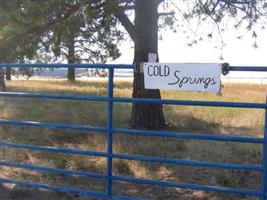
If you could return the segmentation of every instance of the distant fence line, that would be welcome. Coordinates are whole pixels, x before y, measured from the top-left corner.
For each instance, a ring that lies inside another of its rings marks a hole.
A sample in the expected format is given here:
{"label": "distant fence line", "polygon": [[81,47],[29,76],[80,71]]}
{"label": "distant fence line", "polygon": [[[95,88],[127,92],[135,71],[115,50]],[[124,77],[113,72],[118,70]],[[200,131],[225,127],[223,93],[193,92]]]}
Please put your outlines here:
{"label": "distant fence line", "polygon": [[[235,84],[233,83],[242,84],[258,84],[263,85],[267,84],[267,72],[254,73],[252,72],[246,73],[248,72],[239,72],[238,74],[234,72],[230,72],[232,73],[225,76],[222,75],[222,83],[229,84]],[[67,69],[65,68],[58,68],[53,70],[49,69],[44,69],[43,71],[39,71],[33,74],[34,75],[30,78],[32,79],[45,78],[49,78],[61,79],[66,78],[67,73]],[[115,69],[114,72],[114,78],[125,80],[132,80],[133,76],[133,70],[131,69],[124,70],[122,69]],[[76,76],[77,78],[81,78],[85,80],[94,77],[98,77],[100,76],[95,76],[91,74],[90,69],[81,68],[83,69],[76,69]],[[18,77],[14,76],[12,76],[13,79],[17,79]],[[20,77],[19,78],[22,78],[22,76]]]}

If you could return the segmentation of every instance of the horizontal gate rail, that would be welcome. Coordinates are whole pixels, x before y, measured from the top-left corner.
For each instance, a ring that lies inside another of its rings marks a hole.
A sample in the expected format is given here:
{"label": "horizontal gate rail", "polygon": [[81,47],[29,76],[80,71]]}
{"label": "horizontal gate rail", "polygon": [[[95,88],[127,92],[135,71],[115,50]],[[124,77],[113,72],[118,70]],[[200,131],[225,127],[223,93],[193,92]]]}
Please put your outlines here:
{"label": "horizontal gate rail", "polygon": [[[146,184],[150,184],[163,186],[168,187],[177,187],[187,189],[195,189],[197,188],[205,191],[222,192],[241,194],[251,195],[254,196],[258,196],[259,194],[260,193],[255,190],[241,189],[235,189],[223,187],[211,186],[204,185],[190,184],[180,184],[173,182],[162,181],[158,181],[147,179],[134,178],[128,177],[116,176],[112,176],[113,180],[130,182]],[[51,168],[47,167],[39,166],[25,164],[6,162],[0,162],[1,165],[6,166],[27,169],[55,173],[73,175],[81,176],[100,179],[105,179],[108,177],[106,176],[101,174],[84,172],[55,168]]]}
{"label": "horizontal gate rail", "polygon": [[[264,143],[264,139],[263,138],[251,137],[245,137],[226,135],[228,136],[222,135],[216,135],[197,133],[191,134],[193,133],[181,133],[170,131],[152,131],[142,130],[117,128],[113,128],[111,131],[116,134],[140,135],[147,136],[161,137],[165,137],[181,139],[196,139],[216,141],[240,142],[251,143]],[[72,125],[68,124],[50,123],[40,122],[24,121],[10,120],[4,119],[0,119],[0,124],[5,125],[27,126],[47,128],[54,129],[66,129],[82,131],[83,131],[106,132],[108,129],[104,127],[96,127],[81,125]]]}
{"label": "horizontal gate rail", "polygon": [[[107,69],[111,68],[124,69],[134,69],[135,66],[130,64],[68,64],[56,63],[52,64],[32,63],[28,63],[30,64],[23,63],[19,64],[15,63],[0,63],[0,67],[15,68],[25,68],[23,67],[32,68],[66,68],[70,67],[75,68],[102,68]],[[235,71],[252,72],[250,71],[257,72],[267,72],[267,67],[263,66],[229,66],[229,71]]]}
{"label": "horizontal gate rail", "polygon": [[19,64],[13,63],[0,63],[0,67],[15,68],[54,68],[70,68],[68,67],[75,68],[98,68],[109,69],[113,68],[122,69],[133,69],[134,67],[134,65],[128,64],[63,64],[59,63],[51,64],[43,64],[39,63],[29,64],[23,63]]}
{"label": "horizontal gate rail", "polygon": [[165,158],[153,156],[145,156],[135,155],[119,154],[115,153],[111,154],[104,152],[75,149],[65,148],[61,148],[45,146],[34,145],[24,144],[20,144],[2,141],[1,143],[0,141],[0,146],[6,147],[17,148],[22,148],[37,151],[46,151],[51,152],[71,154],[75,154],[91,156],[105,157],[109,157],[117,159],[122,159],[138,161],[154,162],[159,163],[171,164],[191,166],[200,167],[218,168],[225,169],[230,169],[250,171],[257,171],[261,172],[263,171],[262,166],[254,165],[244,165],[228,163],[221,163],[201,161],[187,160],[177,159]]}
{"label": "horizontal gate rail", "polygon": [[203,161],[185,160],[179,159],[161,158],[163,157],[147,156],[131,155],[115,154],[115,153],[111,155],[111,157],[119,159],[124,159],[128,160],[141,161],[153,162],[167,164],[172,164],[189,166],[198,167],[205,167],[212,168],[227,169],[238,170],[253,171],[257,171],[262,172],[263,170],[262,166],[254,165],[243,165],[227,163],[220,163]]}
{"label": "horizontal gate rail", "polygon": [[236,71],[251,72],[267,72],[267,67],[261,66],[230,66],[229,69],[229,71]]}
{"label": "horizontal gate rail", "polygon": [[16,184],[16,185],[29,188],[44,189],[60,192],[68,193],[77,195],[86,196],[92,196],[102,198],[109,198],[109,196],[107,194],[99,192],[93,192],[79,189],[56,186],[46,184],[34,183],[28,183],[23,181],[15,180],[17,179],[0,178],[0,183],[7,183]]}
{"label": "horizontal gate rail", "polygon": [[98,173],[87,172],[70,170],[58,168],[54,168],[42,166],[26,164],[24,164],[13,162],[0,161],[0,165],[10,167],[22,168],[24,169],[41,171],[46,172],[61,174],[69,175],[73,175],[77,176],[94,178],[99,179],[106,179],[107,177],[108,176]]}
{"label": "horizontal gate rail", "polygon": [[252,143],[256,143],[260,144],[264,143],[264,138],[250,137],[225,135],[216,135],[197,133],[183,133],[171,131],[158,131],[138,130],[132,129],[118,128],[114,128],[112,132],[120,134],[139,135],[155,137],[178,138],[176,139],[190,139],[205,140],[218,141],[237,142]]}
{"label": "horizontal gate rail", "polygon": [[104,152],[100,152],[85,150],[76,149],[64,148],[45,146],[35,145],[25,144],[11,143],[13,142],[0,141],[0,146],[14,148],[20,148],[27,149],[35,151],[45,151],[59,153],[71,154],[82,155],[92,156],[103,157],[108,157],[109,155],[108,153]]}
{"label": "horizontal gate rail", "polygon": [[[14,179],[0,178],[0,183],[9,183],[18,185],[23,187],[39,189],[45,189],[60,192],[68,193],[81,196],[92,196],[100,198],[104,198],[108,199],[111,197],[104,193],[98,192],[92,192],[90,191],[73,188],[62,187],[58,186],[54,186],[46,184],[34,183],[29,183],[22,181],[21,181]],[[112,200],[147,200],[144,198],[133,198],[125,196],[117,195],[119,196],[114,196],[113,195]]]}
{"label": "horizontal gate rail", "polygon": [[28,98],[47,99],[53,99],[72,100],[78,100],[97,101],[104,101],[104,102],[108,101],[108,97],[104,96],[98,96],[80,95],[69,95],[45,93],[35,93],[17,92],[1,92],[0,90],[0,96],[5,97],[19,97]]}
{"label": "horizontal gate rail", "polygon": [[[49,167],[5,161],[0,160],[0,165],[9,167],[46,172],[87,177],[105,180],[106,184],[106,192],[93,192],[80,189],[63,187],[37,183],[30,183],[14,179],[4,178],[0,178],[0,183],[11,183],[30,188],[40,188],[80,195],[91,196],[110,199],[139,199],[122,196],[117,196],[112,194],[112,181],[126,182],[161,186],[166,187],[173,187],[185,189],[201,190],[211,192],[219,192],[236,194],[253,196],[257,196],[262,200],[266,200],[267,180],[267,103],[234,102],[212,101],[198,101],[165,99],[113,97],[113,81],[114,69],[135,69],[134,65],[110,64],[112,65],[97,64],[23,64],[1,63],[0,67],[15,68],[27,67],[31,68],[101,68],[108,69],[109,71],[107,96],[80,95],[76,94],[75,95],[51,93],[13,92],[0,92],[0,97],[15,97],[40,99],[69,100],[96,101],[107,103],[107,123],[105,127],[97,127],[85,125],[23,121],[8,119],[0,119],[0,125],[28,126],[53,129],[65,129],[100,133],[106,133],[107,150],[103,152],[59,147],[55,147],[26,144],[21,144],[4,141],[0,141],[0,146],[7,148],[26,149],[34,151],[44,151],[58,153],[101,157],[106,158],[107,162],[106,174],[104,174]],[[264,109],[266,113],[265,116],[265,133],[263,138],[226,135],[216,134],[218,135],[191,133],[180,133],[171,131],[138,130],[134,129],[118,128],[113,127],[113,102],[122,103],[145,103],[186,106],[197,106],[220,107],[236,108],[255,109]],[[238,142],[260,144],[264,146],[263,155],[263,161],[261,165],[243,165],[239,164],[177,159],[153,156],[119,154],[113,152],[113,134],[139,135],[143,136],[162,137],[181,139],[191,139],[217,141]],[[122,176],[114,176],[112,173],[112,159],[119,159],[146,162],[160,163],[195,167],[203,167],[219,169],[254,171],[262,174],[261,190],[240,188],[231,188],[215,186],[192,184],[184,184],[160,180],[155,180]],[[267,67],[253,66],[230,66],[228,71],[242,71],[267,72]]]}
{"label": "horizontal gate rail", "polygon": [[156,185],[166,187],[175,187],[185,189],[201,190],[211,192],[218,192],[229,193],[245,195],[254,196],[258,196],[261,194],[260,192],[256,190],[244,189],[237,189],[224,187],[212,186],[205,185],[189,184],[181,184],[173,182],[164,181],[154,180],[149,179],[135,178],[119,176],[113,176],[112,179],[118,181],[123,181],[127,182],[143,184]]}
{"label": "horizontal gate rail", "polygon": [[[119,176],[111,176],[112,180],[117,181],[121,181],[135,183],[144,184],[155,185],[159,185],[165,187],[175,187],[184,189],[188,189],[201,190],[211,192],[218,192],[229,193],[245,195],[254,196],[260,196],[260,192],[256,191],[257,190],[241,189],[236,189],[223,187],[207,186],[203,186],[195,184],[181,184],[170,182],[165,181],[165,182],[153,180],[136,178],[131,178]],[[57,191],[70,193],[77,194],[83,196],[95,196],[105,198],[109,198],[109,196],[105,195],[102,193],[91,192],[83,190],[70,188],[61,187],[42,184],[31,183],[29,184],[25,182],[20,181],[13,179],[0,178],[0,183],[11,183],[23,186],[37,188],[47,189]],[[131,199],[133,198],[125,197],[115,197],[111,199]],[[137,200],[140,198],[135,198],[133,199]]]}
{"label": "horizontal gate rail", "polygon": [[65,129],[83,131],[87,131],[102,132],[106,132],[108,129],[104,127],[96,127],[84,125],[73,125],[69,124],[53,123],[40,122],[28,121],[9,120],[5,119],[0,119],[0,124],[4,125],[8,125],[25,126],[38,127],[54,129]]}
{"label": "horizontal gate rail", "polygon": [[226,102],[206,101],[200,101],[180,100],[173,100],[163,99],[143,98],[113,98],[113,102],[133,103],[152,103],[170,105],[178,105],[195,106],[199,106],[218,107],[222,107],[241,108],[250,108],[263,109],[267,108],[267,105],[263,103],[251,103],[231,102]]}
{"label": "horizontal gate rail", "polygon": [[[264,109],[267,108],[267,105],[264,103],[252,103],[234,102],[206,101],[174,100],[163,99],[145,98],[120,98],[116,97],[118,98],[111,98],[111,101],[115,102],[130,103],[153,103],[157,104],[174,105],[195,106],[221,107],[242,108]],[[35,93],[13,92],[0,92],[0,95],[4,97],[15,97],[34,98],[38,98],[43,99],[41,98],[50,99],[57,99],[76,100],[80,100],[101,101],[108,101],[109,98],[104,96],[83,96],[67,95],[49,94]]]}

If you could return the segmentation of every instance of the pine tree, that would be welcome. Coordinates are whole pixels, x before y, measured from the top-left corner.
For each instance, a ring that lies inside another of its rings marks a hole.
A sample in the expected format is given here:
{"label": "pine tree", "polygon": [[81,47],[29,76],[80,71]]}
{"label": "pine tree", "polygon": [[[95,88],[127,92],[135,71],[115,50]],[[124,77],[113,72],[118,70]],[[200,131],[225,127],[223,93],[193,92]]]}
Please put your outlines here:
{"label": "pine tree", "polygon": [[[104,63],[109,59],[113,60],[121,55],[117,47],[119,42],[122,38],[121,31],[117,29],[117,25],[111,17],[106,17],[101,19],[97,19],[96,13],[81,1],[56,1],[52,0],[44,1],[32,1],[28,0],[20,1],[1,0],[5,3],[1,7],[4,12],[11,16],[7,26],[12,29],[2,37],[2,46],[9,47],[9,40],[13,46],[5,51],[10,55],[11,49],[15,49],[14,54],[16,59],[11,60],[29,60],[43,57],[39,54],[47,55],[45,62],[53,61],[64,58],[70,63],[80,63],[84,62],[89,63]],[[68,80],[75,81],[75,72],[74,68],[68,68]],[[11,41],[19,41],[17,44]],[[47,60],[50,56],[51,60]],[[20,43],[21,37],[23,39]],[[16,2],[16,8],[14,5]]]}

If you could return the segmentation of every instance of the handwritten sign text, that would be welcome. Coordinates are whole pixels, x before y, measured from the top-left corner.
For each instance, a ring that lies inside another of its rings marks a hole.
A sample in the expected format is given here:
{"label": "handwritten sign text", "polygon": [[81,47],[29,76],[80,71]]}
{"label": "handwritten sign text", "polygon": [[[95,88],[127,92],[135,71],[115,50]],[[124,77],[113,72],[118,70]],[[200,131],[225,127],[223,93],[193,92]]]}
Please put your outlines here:
{"label": "handwritten sign text", "polygon": [[219,92],[221,83],[221,68],[220,64],[208,63],[200,63],[202,64],[196,63],[144,63],[144,69],[145,89],[160,89],[177,90],[200,91]]}

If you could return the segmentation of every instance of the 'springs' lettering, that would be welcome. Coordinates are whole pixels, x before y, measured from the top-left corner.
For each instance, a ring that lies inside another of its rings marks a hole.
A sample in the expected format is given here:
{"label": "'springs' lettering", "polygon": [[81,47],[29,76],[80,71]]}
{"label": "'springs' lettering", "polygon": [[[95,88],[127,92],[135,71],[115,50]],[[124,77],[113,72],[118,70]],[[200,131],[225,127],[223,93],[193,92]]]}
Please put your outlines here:
{"label": "'springs' lettering", "polygon": [[215,85],[216,83],[214,79],[215,78],[206,77],[208,78],[200,77],[193,77],[183,76],[179,76],[180,71],[178,70],[177,69],[174,73],[174,75],[176,79],[176,81],[171,83],[168,83],[168,85],[176,85],[180,88],[187,84],[192,85],[204,85],[202,86],[206,89],[211,85]]}

